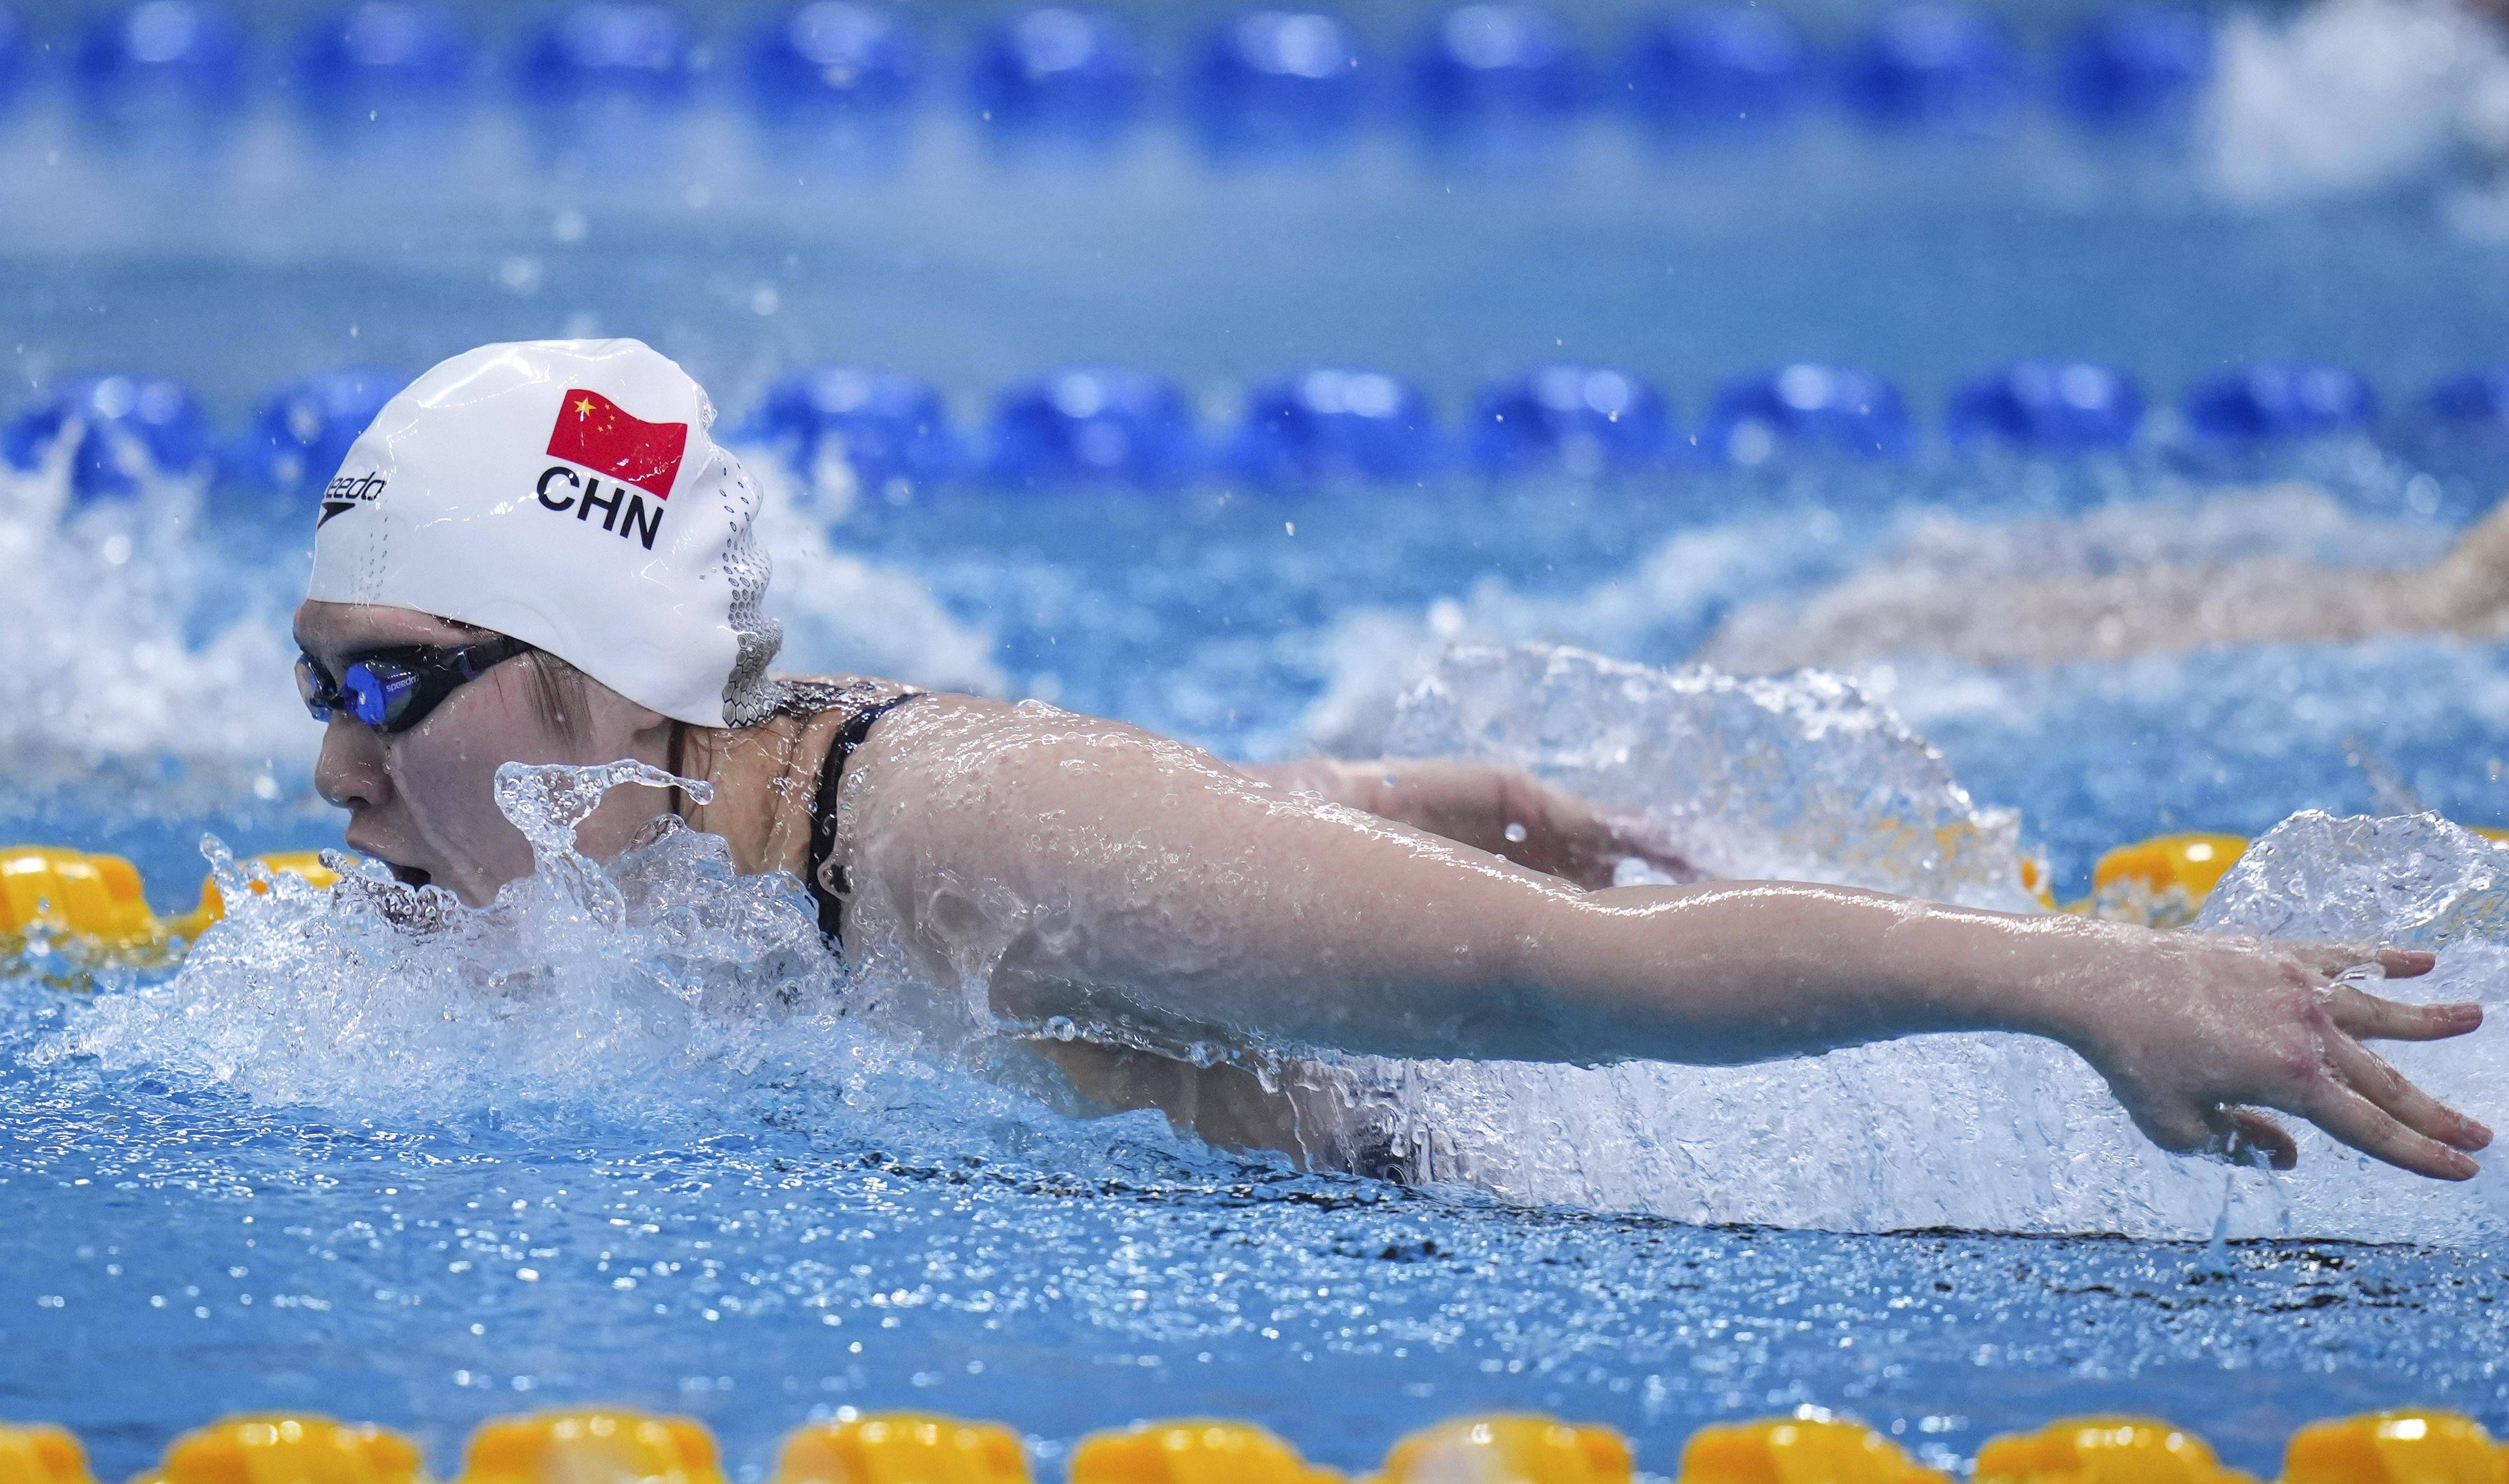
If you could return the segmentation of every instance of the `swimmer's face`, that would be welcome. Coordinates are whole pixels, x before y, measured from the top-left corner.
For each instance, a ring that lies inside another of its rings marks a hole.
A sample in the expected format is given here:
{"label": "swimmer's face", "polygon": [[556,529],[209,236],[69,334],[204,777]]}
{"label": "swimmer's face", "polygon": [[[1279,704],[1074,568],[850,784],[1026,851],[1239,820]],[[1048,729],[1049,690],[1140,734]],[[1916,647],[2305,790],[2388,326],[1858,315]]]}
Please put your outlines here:
{"label": "swimmer's face", "polygon": [[[443,886],[473,907],[487,904],[503,884],[531,871],[529,843],[494,805],[494,774],[504,762],[591,764],[629,760],[667,763],[672,723],[593,681],[582,681],[580,704],[561,719],[552,717],[533,670],[542,660],[525,655],[495,666],[449,695],[415,727],[388,737],[336,711],[325,727],[314,779],[320,795],[352,815],[345,836],[350,847],[387,863],[403,882]],[[335,679],[357,657],[374,649],[410,645],[456,647],[482,639],[480,632],[404,608],[307,601],[294,615],[296,644]],[[617,854],[644,823],[670,806],[665,791],[631,786],[614,790],[578,832],[578,846],[598,861]]]}

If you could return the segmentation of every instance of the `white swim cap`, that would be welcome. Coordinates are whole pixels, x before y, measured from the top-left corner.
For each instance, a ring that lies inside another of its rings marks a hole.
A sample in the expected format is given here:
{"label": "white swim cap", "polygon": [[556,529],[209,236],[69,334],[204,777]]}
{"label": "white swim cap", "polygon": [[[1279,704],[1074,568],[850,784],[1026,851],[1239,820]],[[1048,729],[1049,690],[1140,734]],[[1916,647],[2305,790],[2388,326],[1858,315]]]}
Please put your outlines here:
{"label": "white swim cap", "polygon": [[761,496],[735,459],[708,436],[715,413],[703,390],[675,363],[634,339],[488,345],[440,363],[385,405],[323,493],[309,597],[328,602],[395,605],[506,633],[560,657],[630,699],[685,723],[735,726],[765,719],[776,700],[765,668],[780,644],[780,626],[758,612],[770,566],[751,536]]}

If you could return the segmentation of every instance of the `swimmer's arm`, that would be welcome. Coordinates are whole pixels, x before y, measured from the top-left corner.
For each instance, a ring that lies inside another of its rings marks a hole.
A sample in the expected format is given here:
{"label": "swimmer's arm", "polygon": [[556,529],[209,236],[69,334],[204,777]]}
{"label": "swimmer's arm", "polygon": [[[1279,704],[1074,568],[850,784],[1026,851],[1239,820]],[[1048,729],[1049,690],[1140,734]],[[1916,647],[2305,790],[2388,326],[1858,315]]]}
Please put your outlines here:
{"label": "swimmer's arm", "polygon": [[[2084,1055],[2156,1142],[2187,1150],[2237,1132],[2274,1155],[2290,1149],[2270,1122],[2223,1107],[2259,1102],[2303,1114],[2360,1149],[2424,1173],[2464,1177],[2483,1133],[2371,1057],[2357,1038],[2454,1036],[2480,1022],[2474,1006],[2404,1006],[2333,982],[2362,954],[2264,946],[2073,918],[1944,907],[1843,888],[1764,882],[1581,891],[1476,849],[1255,783],[1204,753],[1111,723],[958,697],[932,697],[882,721],[849,767],[843,837],[855,891],[848,935],[879,919],[936,975],[984,964],[995,1010],[1029,1024],[1066,1017],[1089,1035],[1177,1052],[1198,1043],[1322,1048],[1404,1057],[1738,1063],[1929,1031],[2004,1030],[2050,1035]],[[2389,974],[2424,972],[2429,955],[2386,954]]]}
{"label": "swimmer's arm", "polygon": [[2505,498],[2462,536],[2430,573],[2431,581],[2461,625],[2469,625],[2498,614],[2509,603],[2509,498]]}
{"label": "swimmer's arm", "polygon": [[1248,776],[1292,793],[1304,793],[1415,828],[1588,888],[1609,886],[1622,860],[1635,859],[1675,879],[1695,879],[1697,871],[1671,851],[1636,839],[1612,825],[1582,800],[1517,768],[1451,760],[1314,760],[1239,768]]}

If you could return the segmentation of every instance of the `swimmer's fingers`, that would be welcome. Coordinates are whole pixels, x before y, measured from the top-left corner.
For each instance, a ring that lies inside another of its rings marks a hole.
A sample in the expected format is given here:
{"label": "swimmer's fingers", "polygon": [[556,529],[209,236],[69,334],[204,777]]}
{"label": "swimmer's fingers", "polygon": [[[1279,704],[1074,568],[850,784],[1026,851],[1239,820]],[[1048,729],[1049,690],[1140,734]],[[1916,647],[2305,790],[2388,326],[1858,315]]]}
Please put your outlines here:
{"label": "swimmer's fingers", "polygon": [[2484,1148],[2490,1141],[2491,1132],[2481,1123],[2447,1106],[2412,1081],[2391,1064],[2346,1037],[2329,1037],[2325,1055],[2331,1071],[2353,1090],[2416,1133],[2468,1152]]}
{"label": "swimmer's fingers", "polygon": [[2480,1167],[2464,1153],[2414,1132],[2338,1077],[2330,1075],[2312,1079],[2303,1093],[2286,1105],[2287,1110],[2307,1118],[2335,1138],[2366,1154],[2409,1171],[2439,1179],[2465,1180],[2480,1172]]}
{"label": "swimmer's fingers", "polygon": [[2261,1163],[2276,1170],[2290,1170],[2298,1165],[2297,1141],[2279,1122],[2265,1113],[2246,1108],[2217,1108],[2206,1120],[2214,1130],[2207,1151],[2233,1164],[2252,1165]]}
{"label": "swimmer's fingers", "polygon": [[2292,950],[2304,962],[2333,979],[2374,963],[2389,979],[2415,978],[2429,973],[2436,964],[2436,954],[2427,950],[2370,947],[2356,945],[2316,944]]}
{"label": "swimmer's fingers", "polygon": [[1641,844],[1629,849],[1629,854],[1653,871],[1680,883],[1706,879],[1705,873],[1681,855],[1670,851]]}
{"label": "swimmer's fingers", "polygon": [[2330,988],[2325,1006],[2329,1017],[2338,1028],[2354,1038],[2427,1041],[2444,1039],[2466,1033],[2480,1026],[2485,1016],[2481,1005],[2469,1002],[2426,1005],[2415,1005],[2372,994],[2350,983],[2337,983]]}

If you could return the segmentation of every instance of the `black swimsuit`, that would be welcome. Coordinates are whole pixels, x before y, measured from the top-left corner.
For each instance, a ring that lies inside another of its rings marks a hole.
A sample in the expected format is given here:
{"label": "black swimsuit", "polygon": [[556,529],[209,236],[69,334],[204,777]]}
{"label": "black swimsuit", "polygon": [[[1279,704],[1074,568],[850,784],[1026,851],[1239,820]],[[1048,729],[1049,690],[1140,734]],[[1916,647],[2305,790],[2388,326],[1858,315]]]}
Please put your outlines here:
{"label": "black swimsuit", "polygon": [[843,911],[849,888],[843,866],[833,859],[837,835],[839,791],[847,761],[875,723],[894,709],[926,693],[909,690],[853,707],[828,750],[821,768],[815,796],[806,869],[805,883],[818,909],[818,923],[824,935],[841,948]]}

